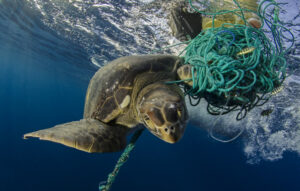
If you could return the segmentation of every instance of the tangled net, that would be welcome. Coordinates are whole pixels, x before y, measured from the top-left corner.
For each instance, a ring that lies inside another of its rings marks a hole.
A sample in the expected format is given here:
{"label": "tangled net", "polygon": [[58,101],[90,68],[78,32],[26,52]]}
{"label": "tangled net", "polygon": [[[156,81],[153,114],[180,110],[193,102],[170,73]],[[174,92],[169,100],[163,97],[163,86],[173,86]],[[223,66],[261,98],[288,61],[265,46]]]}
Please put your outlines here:
{"label": "tangled net", "polygon": [[[192,78],[187,80],[193,80],[193,87],[184,84],[185,93],[189,96],[191,105],[197,105],[201,98],[205,98],[208,103],[207,110],[210,114],[216,115],[225,114],[234,110],[238,110],[237,120],[244,118],[247,112],[256,106],[263,105],[270,97],[273,90],[282,84],[286,76],[286,62],[285,55],[294,44],[285,50],[282,44],[283,32],[287,31],[292,36],[292,42],[294,42],[294,36],[288,29],[284,27],[278,17],[280,5],[273,0],[265,0],[260,3],[257,12],[241,7],[237,1],[233,0],[233,3],[239,8],[231,10],[221,10],[217,12],[210,13],[201,11],[194,6],[191,0],[189,0],[189,5],[193,10],[202,14],[212,16],[212,27],[204,30],[196,37],[190,41],[188,45],[180,55],[184,54],[185,64],[190,64],[192,67]],[[220,27],[215,27],[216,18],[226,14],[231,14],[241,20],[243,24],[223,23]],[[245,18],[245,14],[250,12],[255,13],[259,17],[263,25],[259,28],[255,28],[250,25]],[[273,38],[271,41],[265,34],[264,23],[265,23]],[[265,11],[273,6],[273,16],[267,15]],[[197,100],[196,103],[192,103],[192,99]]]}

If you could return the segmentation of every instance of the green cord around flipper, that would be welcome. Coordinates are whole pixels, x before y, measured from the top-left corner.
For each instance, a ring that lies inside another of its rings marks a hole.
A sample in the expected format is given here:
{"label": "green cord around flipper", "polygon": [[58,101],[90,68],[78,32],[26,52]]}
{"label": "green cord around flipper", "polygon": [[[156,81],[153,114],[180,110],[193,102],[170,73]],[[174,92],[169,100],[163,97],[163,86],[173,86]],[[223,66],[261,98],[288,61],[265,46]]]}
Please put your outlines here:
{"label": "green cord around flipper", "polygon": [[104,183],[106,184],[100,184],[99,187],[99,191],[108,191],[110,190],[112,185],[115,180],[116,176],[117,176],[122,165],[125,164],[129,157],[131,151],[134,149],[135,145],[136,142],[142,133],[144,129],[144,128],[136,131],[132,137],[129,144],[128,144],[117,162],[113,171],[109,174],[106,182]]}

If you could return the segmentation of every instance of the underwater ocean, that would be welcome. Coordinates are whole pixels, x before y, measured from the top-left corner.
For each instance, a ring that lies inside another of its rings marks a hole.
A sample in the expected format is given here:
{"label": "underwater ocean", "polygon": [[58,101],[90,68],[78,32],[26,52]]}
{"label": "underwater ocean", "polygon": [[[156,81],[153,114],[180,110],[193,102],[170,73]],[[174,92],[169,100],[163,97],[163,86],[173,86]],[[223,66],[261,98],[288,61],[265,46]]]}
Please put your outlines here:
{"label": "underwater ocean", "polygon": [[[24,140],[22,134],[51,127],[57,124],[82,119],[85,95],[90,78],[99,68],[115,58],[128,55],[148,54],[152,51],[179,42],[171,34],[167,21],[167,14],[174,1],[158,0],[0,0],[0,147],[0,191],[97,191],[100,182],[105,181],[108,175],[113,169],[121,153],[91,154],[76,150],[62,145],[34,139]],[[234,114],[218,118],[208,115],[206,111],[206,104],[202,103],[196,107],[189,106],[191,118],[182,141],[175,144],[164,143],[146,130],[140,137],[126,164],[122,167],[112,187],[113,191],[121,190],[142,191],[166,190],[179,191],[187,190],[212,191],[217,190],[244,191],[300,191],[300,40],[300,0],[280,0],[282,8],[280,18],[293,33],[295,37],[295,42],[287,57],[288,61],[288,76],[284,83],[284,89],[274,96],[268,103],[249,112],[246,118],[237,123]],[[212,138],[206,129],[216,126],[223,128],[243,129],[244,133],[237,139],[229,143],[223,143]],[[261,111],[272,108],[273,112],[268,116],[262,116]],[[178,48],[174,47],[164,53],[178,54]],[[286,38],[286,44],[291,43]]]}

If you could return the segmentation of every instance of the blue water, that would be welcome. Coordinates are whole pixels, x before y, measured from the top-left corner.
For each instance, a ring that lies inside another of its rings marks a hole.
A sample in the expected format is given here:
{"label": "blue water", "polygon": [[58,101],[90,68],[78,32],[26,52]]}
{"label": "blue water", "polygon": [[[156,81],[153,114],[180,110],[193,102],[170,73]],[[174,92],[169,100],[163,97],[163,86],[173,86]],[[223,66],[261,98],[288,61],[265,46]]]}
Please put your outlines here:
{"label": "blue water", "polygon": [[[103,154],[90,154],[60,145],[44,141],[21,139],[24,133],[46,128],[65,122],[78,120],[82,117],[85,93],[90,78],[97,69],[90,62],[89,51],[76,42],[63,37],[40,21],[38,16],[22,7],[22,1],[9,3],[3,0],[0,6],[0,122],[0,191],[69,191],[98,190],[98,183],[103,181],[112,170],[121,153]],[[144,131],[128,161],[122,168],[111,190],[134,190],[138,191],[169,190],[177,191],[188,190],[197,190],[201,191],[226,190],[234,191],[247,190],[270,190],[274,191],[291,190],[300,190],[299,178],[300,170],[300,158],[297,152],[285,152],[282,159],[273,161],[264,160],[256,164],[249,164],[243,151],[244,143],[241,139],[228,144],[218,142],[209,137],[206,131],[195,126],[189,125],[183,138],[179,143],[172,145],[161,141],[146,131]]]}

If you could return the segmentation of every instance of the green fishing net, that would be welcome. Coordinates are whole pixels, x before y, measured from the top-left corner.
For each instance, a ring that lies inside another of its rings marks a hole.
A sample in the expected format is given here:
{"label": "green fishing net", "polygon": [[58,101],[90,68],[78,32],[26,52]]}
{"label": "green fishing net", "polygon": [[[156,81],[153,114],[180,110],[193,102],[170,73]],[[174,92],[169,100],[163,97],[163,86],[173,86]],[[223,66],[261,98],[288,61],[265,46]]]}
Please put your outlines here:
{"label": "green fishing net", "polygon": [[[293,34],[284,26],[279,17],[280,4],[273,0],[265,0],[260,3],[257,11],[241,7],[238,1],[232,0],[233,10],[220,9],[216,12],[209,12],[198,9],[194,4],[203,4],[208,2],[188,0],[188,3],[193,10],[202,14],[211,20],[211,28],[206,28],[197,36],[188,42],[188,46],[179,54],[184,58],[185,64],[192,65],[192,78],[187,80],[193,80],[193,87],[184,84],[185,93],[189,96],[192,105],[197,105],[202,97],[208,102],[207,111],[211,114],[216,115],[225,114],[234,110],[238,110],[237,120],[241,119],[255,106],[264,104],[269,98],[273,90],[281,86],[286,76],[286,61],[285,56],[293,44],[287,48],[283,47],[282,38],[289,38],[293,43],[294,39]],[[255,15],[260,20],[261,24],[260,28],[253,27],[249,22],[249,14]],[[284,36],[285,31],[290,35],[288,37]],[[267,10],[271,10],[272,14],[267,14]],[[226,20],[220,23],[220,18]],[[238,22],[232,22],[232,20],[238,20]],[[193,104],[192,100],[198,100]],[[182,83],[181,80],[176,83]]]}

